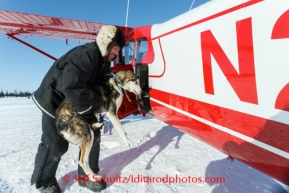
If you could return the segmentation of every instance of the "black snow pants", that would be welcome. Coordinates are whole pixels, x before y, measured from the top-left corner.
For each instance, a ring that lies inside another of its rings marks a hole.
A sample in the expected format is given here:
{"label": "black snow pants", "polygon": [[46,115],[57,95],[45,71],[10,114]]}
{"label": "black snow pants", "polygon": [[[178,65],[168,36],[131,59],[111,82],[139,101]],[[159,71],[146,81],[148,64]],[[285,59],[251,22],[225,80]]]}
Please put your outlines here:
{"label": "black snow pants", "polygon": [[[54,184],[56,179],[55,176],[57,168],[63,154],[67,152],[68,148],[68,143],[62,136],[58,134],[54,119],[47,115],[48,114],[43,113],[42,118],[42,132],[41,142],[38,147],[38,151],[35,158],[35,164],[33,173],[31,179],[31,183],[32,185],[36,183],[36,188],[47,187]],[[94,139],[93,143],[89,157],[89,164],[91,168],[94,173],[98,173],[99,169],[98,164],[99,159],[100,143],[100,129],[94,131]],[[82,168],[78,165],[78,176],[84,176],[84,172]]]}

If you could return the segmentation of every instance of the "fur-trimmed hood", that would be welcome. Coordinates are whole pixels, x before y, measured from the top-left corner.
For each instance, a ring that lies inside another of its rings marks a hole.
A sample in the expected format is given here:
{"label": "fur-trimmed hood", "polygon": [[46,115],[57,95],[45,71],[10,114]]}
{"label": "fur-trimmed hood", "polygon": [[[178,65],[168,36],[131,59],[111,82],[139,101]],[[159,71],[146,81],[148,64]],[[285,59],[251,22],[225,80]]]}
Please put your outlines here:
{"label": "fur-trimmed hood", "polygon": [[116,26],[106,25],[107,26],[102,26],[102,27],[99,32],[96,39],[96,42],[100,50],[102,56],[104,57],[108,56],[110,50],[112,45],[118,45],[121,49],[125,44],[125,38],[123,33],[120,27]]}

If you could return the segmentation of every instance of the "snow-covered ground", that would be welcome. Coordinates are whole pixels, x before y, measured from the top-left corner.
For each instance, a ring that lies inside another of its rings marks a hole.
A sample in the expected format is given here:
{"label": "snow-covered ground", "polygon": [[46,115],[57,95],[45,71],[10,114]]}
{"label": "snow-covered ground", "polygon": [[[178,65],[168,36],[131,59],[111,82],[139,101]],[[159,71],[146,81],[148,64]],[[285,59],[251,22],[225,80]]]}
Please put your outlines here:
{"label": "snow-covered ground", "polygon": [[[135,144],[131,149],[126,146],[112,127],[112,135],[102,135],[100,158],[100,174],[109,177],[113,181],[108,183],[108,188],[102,192],[164,192],[227,193],[282,193],[289,192],[289,187],[236,160],[232,162],[227,160],[227,156],[221,153],[200,141],[152,117],[130,116],[121,121],[129,137]],[[30,179],[34,165],[35,156],[41,135],[41,113],[30,98],[0,98],[0,193],[29,193],[38,192],[35,187],[30,185]],[[68,152],[63,156],[58,168],[56,177],[63,192],[68,193],[85,192],[91,192],[90,190],[80,187],[73,179],[77,175],[78,147],[70,145]],[[203,180],[207,177],[212,180],[223,178],[226,182],[216,183],[196,183],[196,178]],[[113,182],[119,175],[119,181]]]}

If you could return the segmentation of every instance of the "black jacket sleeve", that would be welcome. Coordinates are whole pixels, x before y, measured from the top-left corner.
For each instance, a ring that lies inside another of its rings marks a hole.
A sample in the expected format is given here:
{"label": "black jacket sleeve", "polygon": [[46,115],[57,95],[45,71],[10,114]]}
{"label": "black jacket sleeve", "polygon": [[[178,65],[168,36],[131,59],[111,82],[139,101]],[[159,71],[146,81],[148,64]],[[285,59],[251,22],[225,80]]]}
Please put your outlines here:
{"label": "black jacket sleeve", "polygon": [[62,87],[62,91],[65,96],[71,104],[76,110],[79,114],[83,114],[91,108],[91,104],[87,92],[87,85],[93,74],[95,70],[98,66],[98,53],[96,50],[83,47],[78,47],[80,48],[75,49],[69,53],[65,59],[66,64],[63,70]]}

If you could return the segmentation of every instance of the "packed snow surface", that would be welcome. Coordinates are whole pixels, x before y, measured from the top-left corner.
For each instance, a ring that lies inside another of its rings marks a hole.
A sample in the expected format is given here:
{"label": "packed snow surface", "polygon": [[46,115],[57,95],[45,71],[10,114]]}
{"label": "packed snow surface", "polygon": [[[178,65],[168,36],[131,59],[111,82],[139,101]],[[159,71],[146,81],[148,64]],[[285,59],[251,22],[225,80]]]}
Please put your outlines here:
{"label": "packed snow surface", "polygon": [[[127,148],[112,126],[109,122],[102,131],[101,149],[99,166],[102,170],[98,173],[107,178],[108,188],[101,192],[127,192],[168,193],[172,192],[207,193],[285,193],[289,191],[287,186],[260,172],[236,160],[232,162],[227,160],[227,156],[193,137],[168,125],[163,122],[149,116],[131,116],[124,118],[121,122],[130,140],[135,143],[133,147]],[[30,98],[0,98],[0,136],[1,140],[0,161],[0,193],[35,193],[39,190],[29,184],[34,165],[35,156],[42,132],[41,127],[41,113]],[[79,147],[70,144],[68,152],[63,156],[56,173],[56,177],[62,191],[66,193],[91,192],[87,189],[79,186],[75,179],[77,175],[78,155]]]}

